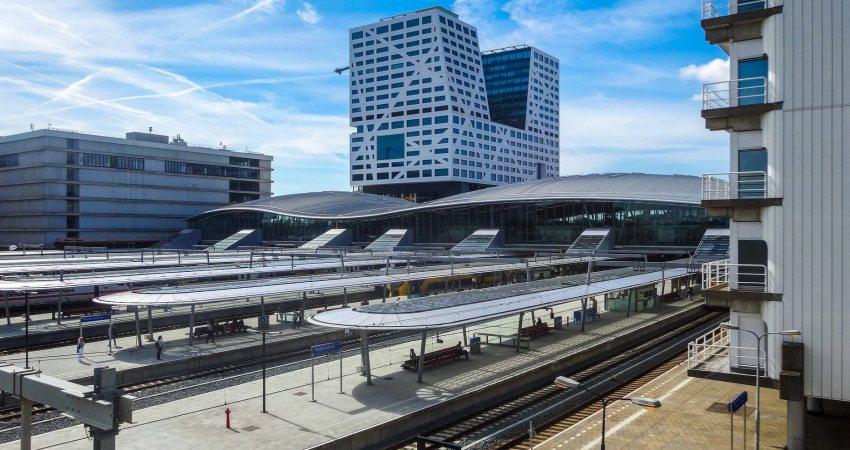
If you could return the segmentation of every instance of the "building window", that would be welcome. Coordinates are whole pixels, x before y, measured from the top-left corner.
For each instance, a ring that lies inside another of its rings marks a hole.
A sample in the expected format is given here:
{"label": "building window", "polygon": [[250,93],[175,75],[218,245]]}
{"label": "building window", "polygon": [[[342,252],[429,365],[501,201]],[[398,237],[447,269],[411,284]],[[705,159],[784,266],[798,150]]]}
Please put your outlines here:
{"label": "building window", "polygon": [[743,149],[738,151],[738,172],[764,172],[762,173],[754,173],[740,174],[738,180],[738,198],[764,198],[766,193],[766,177],[768,162],[767,150],[763,148],[757,149]]}
{"label": "building window", "polygon": [[230,165],[234,165],[248,167],[259,167],[261,162],[257,159],[246,158],[234,157],[230,157]]}
{"label": "building window", "polygon": [[19,161],[18,154],[10,154],[8,155],[4,155],[0,156],[0,168],[11,167],[15,167],[19,165]]}
{"label": "building window", "polygon": [[66,171],[66,180],[69,181],[79,181],[79,169],[75,168],[67,168]]}
{"label": "building window", "polygon": [[766,0],[737,0],[737,13],[759,10],[765,9]]}
{"label": "building window", "polygon": [[395,134],[393,135],[385,135],[377,137],[377,143],[376,147],[378,160],[399,159],[404,157],[404,147],[405,143],[403,134]]}
{"label": "building window", "polygon": [[231,191],[240,191],[259,192],[260,188],[260,183],[258,182],[238,180],[230,180],[229,183]]}
{"label": "building window", "polygon": [[66,200],[66,211],[69,213],[79,213],[79,201],[77,200]]}
{"label": "building window", "polygon": [[79,197],[79,185],[73,184],[69,184],[67,185],[66,186],[66,196],[69,197]]}
{"label": "building window", "polygon": [[144,170],[144,159],[124,156],[118,156],[98,154],[84,153],[82,159],[82,165],[93,167],[101,167],[128,170]]}
{"label": "building window", "polygon": [[165,173],[178,173],[192,175],[209,176],[233,178],[259,179],[260,171],[255,169],[241,168],[213,165],[171,161],[165,161]]}
{"label": "building window", "polygon": [[79,216],[66,216],[66,228],[71,229],[79,229]]}
{"label": "building window", "polygon": [[739,106],[765,103],[766,87],[766,83],[768,72],[768,61],[767,57],[761,57],[759,58],[740,60],[738,62],[738,104]]}
{"label": "building window", "polygon": [[230,203],[241,203],[260,199],[259,198],[259,194],[252,194],[234,193],[230,193],[229,198],[230,196]]}
{"label": "building window", "polygon": [[66,139],[66,148],[69,149],[75,149],[73,150],[79,149],[79,140],[77,139]]}

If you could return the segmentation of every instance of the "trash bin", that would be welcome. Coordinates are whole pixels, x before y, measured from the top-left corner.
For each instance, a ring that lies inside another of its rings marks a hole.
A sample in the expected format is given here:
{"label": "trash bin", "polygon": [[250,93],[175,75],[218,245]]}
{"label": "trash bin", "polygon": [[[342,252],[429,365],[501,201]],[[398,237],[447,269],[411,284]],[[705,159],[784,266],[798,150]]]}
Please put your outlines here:
{"label": "trash bin", "polygon": [[258,328],[261,329],[268,329],[269,327],[269,316],[267,315],[260,315],[258,319]]}
{"label": "trash bin", "polygon": [[472,337],[470,340],[470,353],[474,354],[478,354],[481,353],[481,348],[480,337]]}
{"label": "trash bin", "polygon": [[553,318],[554,322],[554,329],[558,330],[562,330],[563,328],[562,316],[557,316]]}

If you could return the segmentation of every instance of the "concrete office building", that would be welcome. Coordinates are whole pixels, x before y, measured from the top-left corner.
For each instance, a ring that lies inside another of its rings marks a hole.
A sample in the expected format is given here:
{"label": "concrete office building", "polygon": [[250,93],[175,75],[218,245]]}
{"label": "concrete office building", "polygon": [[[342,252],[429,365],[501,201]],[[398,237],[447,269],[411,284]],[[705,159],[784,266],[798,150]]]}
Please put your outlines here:
{"label": "concrete office building", "polygon": [[[731,306],[730,324],[758,334],[800,329],[801,338],[771,335],[762,340],[760,365],[766,368],[766,381],[779,380],[781,398],[788,400],[788,448],[793,450],[805,447],[806,408],[816,410],[850,400],[850,303],[847,298],[850,265],[845,261],[850,250],[850,153],[850,40],[850,4],[845,0],[703,0],[703,27],[708,41],[727,51],[731,62],[731,81],[704,85],[702,115],[709,129],[730,132],[730,173],[705,175],[703,203],[710,214],[730,216],[731,259],[709,267],[706,299]],[[756,339],[749,333],[730,329],[730,372],[756,373]]]}
{"label": "concrete office building", "polygon": [[179,136],[170,142],[168,136],[145,133],[127,133],[125,139],[55,130],[38,130],[0,138],[0,244],[89,245],[131,246],[149,244],[169,237],[184,228],[186,217],[220,206],[271,197],[271,156],[187,145]]}
{"label": "concrete office building", "polygon": [[477,29],[459,19],[456,14],[442,7],[432,7],[352,29],[350,33],[350,124],[357,129],[351,136],[350,158],[352,187],[363,192],[396,196],[421,202],[495,185],[555,177],[559,176],[559,64],[557,59],[533,47],[523,46],[480,52]]}

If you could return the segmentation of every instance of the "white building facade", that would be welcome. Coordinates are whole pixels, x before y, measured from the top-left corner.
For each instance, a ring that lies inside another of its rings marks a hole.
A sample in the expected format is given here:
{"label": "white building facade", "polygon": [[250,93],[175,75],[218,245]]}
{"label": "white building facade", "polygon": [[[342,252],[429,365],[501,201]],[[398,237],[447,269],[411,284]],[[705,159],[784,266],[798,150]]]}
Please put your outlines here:
{"label": "white building facade", "polygon": [[[805,409],[822,409],[823,400],[850,402],[850,301],[846,295],[850,269],[845,257],[850,253],[850,118],[850,6],[846,0],[703,0],[703,24],[708,42],[719,45],[730,55],[731,81],[706,85],[703,90],[703,113],[707,128],[730,132],[730,173],[705,175],[703,204],[711,212],[731,217],[730,261],[716,264],[717,274],[728,273],[727,288],[706,291],[706,299],[727,300],[731,310],[731,324],[758,334],[800,330],[800,339],[774,334],[763,338],[761,366],[766,367],[766,377],[780,382],[780,396],[788,401],[788,449],[805,448]],[[754,369],[754,353],[735,348],[756,348],[755,338],[747,332],[731,331],[730,370]]]}
{"label": "white building facade", "polygon": [[350,137],[351,184],[355,189],[371,193],[392,195],[423,201],[489,186],[559,176],[559,69],[557,59],[535,48],[522,46],[482,53],[479,49],[477,29],[459,20],[456,14],[442,7],[433,7],[355,28],[350,31],[350,123],[356,130]]}
{"label": "white building facade", "polygon": [[271,197],[271,156],[213,148],[189,146],[179,137],[171,141],[165,136],[146,133],[128,133],[125,139],[55,130],[38,130],[0,138],[0,244],[83,245],[87,244],[123,246],[146,245],[169,237],[183,229],[187,217],[219,206]]}

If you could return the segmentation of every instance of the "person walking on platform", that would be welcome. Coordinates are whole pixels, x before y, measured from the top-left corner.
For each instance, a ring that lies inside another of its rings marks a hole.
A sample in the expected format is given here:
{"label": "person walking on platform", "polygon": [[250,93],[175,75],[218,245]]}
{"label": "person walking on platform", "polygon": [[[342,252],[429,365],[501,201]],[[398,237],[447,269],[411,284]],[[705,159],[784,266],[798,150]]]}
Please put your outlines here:
{"label": "person walking on platform", "polygon": [[207,338],[206,343],[209,343],[211,339],[214,345],[215,344],[214,335],[215,321],[211,320],[210,320],[208,325],[207,334]]}
{"label": "person walking on platform", "polygon": [[162,336],[160,335],[155,343],[156,353],[157,360],[161,360],[161,353],[162,355],[164,345]]}
{"label": "person walking on platform", "polygon": [[293,312],[292,327],[294,329],[297,327],[298,323],[298,319],[299,315],[298,311]]}
{"label": "person walking on platform", "polygon": [[114,331],[112,322],[110,322],[108,329],[108,340],[112,342],[114,347],[118,347],[117,344],[116,334]]}
{"label": "person walking on platform", "polygon": [[688,286],[687,290],[687,294],[688,300],[693,300],[693,292],[694,294],[693,288],[692,286]]}
{"label": "person walking on platform", "polygon": [[84,356],[84,349],[85,343],[82,337],[79,337],[77,343],[77,348],[76,346],[78,361],[81,363]]}

